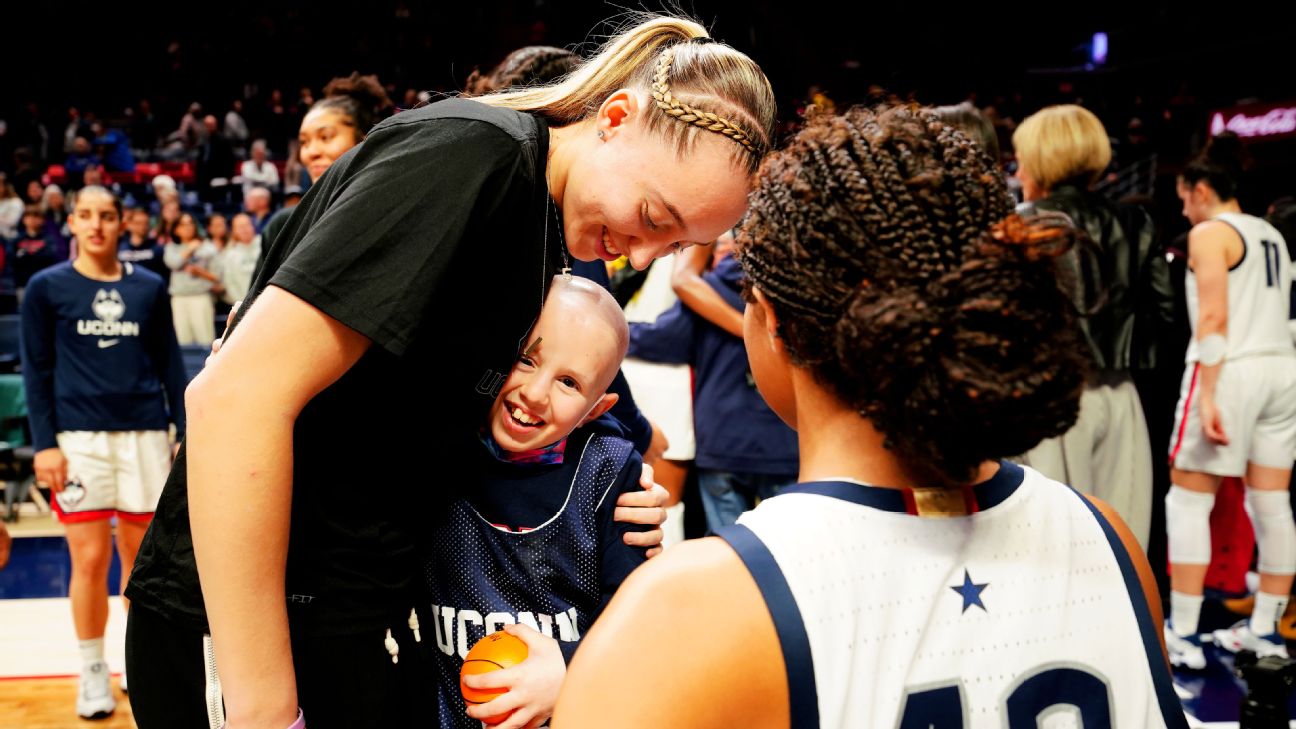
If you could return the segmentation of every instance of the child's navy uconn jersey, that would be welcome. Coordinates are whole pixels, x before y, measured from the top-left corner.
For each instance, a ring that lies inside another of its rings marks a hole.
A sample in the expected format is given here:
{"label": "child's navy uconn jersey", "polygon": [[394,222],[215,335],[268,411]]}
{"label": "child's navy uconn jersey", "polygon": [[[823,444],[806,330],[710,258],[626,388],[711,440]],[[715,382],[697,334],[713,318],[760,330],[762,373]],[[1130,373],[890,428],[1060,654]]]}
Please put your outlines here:
{"label": "child's navy uconn jersey", "polygon": [[840,481],[800,483],[767,500],[720,534],[738,553],[761,590],[777,629],[787,669],[792,727],[881,727],[907,729],[1030,729],[1060,727],[1186,727],[1138,577],[1127,552],[1108,521],[1076,492],[1027,468],[1003,462],[995,477],[961,494],[972,506],[970,515],[934,519],[911,515],[914,493]]}
{"label": "child's navy uconn jersey", "polygon": [[[567,658],[620,582],[644,559],[643,550],[624,546],[611,514],[620,491],[639,488],[639,460],[631,443],[621,438],[582,429],[570,438],[562,466],[498,464],[514,473],[513,481],[500,490],[488,484],[492,502],[499,504],[506,488],[512,501],[534,505],[546,502],[546,495],[557,496],[552,509],[522,532],[516,524],[500,525],[501,519],[511,522],[530,509],[504,508],[491,515],[474,508],[474,503],[486,509],[492,505],[475,498],[457,500],[434,528],[426,568],[431,604],[421,621],[422,636],[436,666],[441,717],[439,726],[479,729],[481,723],[465,716],[458,676],[463,657],[477,640],[510,624],[521,623],[559,641]],[[515,469],[526,469],[537,476],[519,478]],[[561,484],[561,491],[555,494],[551,486]]]}
{"label": "child's navy uconn jersey", "polygon": [[113,431],[166,430],[173,421],[183,437],[184,421],[183,394],[186,383],[183,364],[174,331],[165,282],[158,276],[130,263],[122,263],[122,277],[114,282],[88,279],[66,262],[40,272],[29,281],[22,307],[22,334],[21,349],[25,390],[35,449],[56,447],[56,433],[67,431]]}

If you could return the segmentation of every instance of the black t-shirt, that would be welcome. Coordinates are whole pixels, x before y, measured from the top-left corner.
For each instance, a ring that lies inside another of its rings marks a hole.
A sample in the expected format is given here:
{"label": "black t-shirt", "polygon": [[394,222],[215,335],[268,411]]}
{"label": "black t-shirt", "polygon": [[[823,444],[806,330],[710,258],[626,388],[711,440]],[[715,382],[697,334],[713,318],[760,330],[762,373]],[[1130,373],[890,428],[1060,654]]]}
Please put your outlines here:
{"label": "black t-shirt", "polygon": [[[476,433],[537,317],[549,282],[559,267],[561,239],[557,216],[549,212],[545,176],[549,129],[539,117],[455,98],[393,116],[375,127],[364,142],[338,159],[295,209],[268,252],[242,311],[249,309],[267,284],[281,287],[375,342],[356,365],[306,406],[295,425],[292,516],[285,597],[294,634],[347,634],[391,624],[409,612],[417,565],[416,540],[437,513],[473,478],[462,456],[477,445]],[[189,528],[183,449],[164,490],[152,527],[142,545],[127,594],[140,605],[201,629],[206,623]]]}

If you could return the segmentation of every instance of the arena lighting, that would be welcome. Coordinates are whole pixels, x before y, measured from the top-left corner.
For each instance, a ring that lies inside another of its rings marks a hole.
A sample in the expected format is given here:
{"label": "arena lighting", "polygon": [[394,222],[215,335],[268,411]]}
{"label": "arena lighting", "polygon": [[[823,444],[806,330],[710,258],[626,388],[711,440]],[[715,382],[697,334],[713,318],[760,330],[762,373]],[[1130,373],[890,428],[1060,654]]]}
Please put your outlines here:
{"label": "arena lighting", "polygon": [[1211,113],[1209,131],[1212,136],[1227,130],[1234,132],[1240,137],[1254,142],[1269,141],[1296,136],[1296,100],[1277,104],[1253,105],[1218,110]]}
{"label": "arena lighting", "polygon": [[1098,66],[1104,65],[1108,57],[1109,43],[1108,35],[1104,32],[1095,32],[1090,45],[1090,60],[1093,65]]}

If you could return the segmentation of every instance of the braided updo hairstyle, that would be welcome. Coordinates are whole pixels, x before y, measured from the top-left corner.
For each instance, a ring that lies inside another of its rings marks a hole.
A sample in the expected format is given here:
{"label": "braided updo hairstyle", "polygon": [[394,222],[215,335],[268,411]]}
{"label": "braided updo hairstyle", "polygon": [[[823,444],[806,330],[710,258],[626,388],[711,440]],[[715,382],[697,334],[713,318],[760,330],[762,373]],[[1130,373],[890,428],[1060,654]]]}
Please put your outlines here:
{"label": "braided updo hairstyle", "polygon": [[485,75],[475,69],[466,82],[463,96],[476,96],[505,89],[552,83],[570,72],[580,64],[581,58],[575,53],[565,49],[549,46],[527,46],[514,51]]}
{"label": "braided updo hairstyle", "polygon": [[983,461],[1021,454],[1045,438],[1065,433],[1077,416],[1086,364],[1068,296],[1055,270],[1055,258],[1074,244],[1075,231],[1061,218],[1017,218],[1001,175],[968,136],[916,107],[904,106],[813,116],[784,150],[771,154],[761,166],[748,217],[740,229],[736,253],[746,273],[747,287],[758,289],[772,305],[790,359],[871,421],[916,477],[941,483],[967,483]]}

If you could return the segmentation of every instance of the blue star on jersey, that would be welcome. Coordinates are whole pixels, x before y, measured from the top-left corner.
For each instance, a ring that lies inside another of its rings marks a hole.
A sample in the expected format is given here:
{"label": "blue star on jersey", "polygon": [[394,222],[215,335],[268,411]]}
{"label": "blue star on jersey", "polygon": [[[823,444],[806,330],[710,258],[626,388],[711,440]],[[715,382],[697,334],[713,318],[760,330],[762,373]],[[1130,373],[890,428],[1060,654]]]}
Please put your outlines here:
{"label": "blue star on jersey", "polygon": [[981,599],[981,593],[988,587],[988,583],[983,583],[977,584],[973,582],[967,569],[965,568],[964,580],[962,585],[951,586],[950,589],[959,594],[963,600],[962,612],[964,613],[973,606],[980,607],[983,611],[987,611],[986,607]]}

